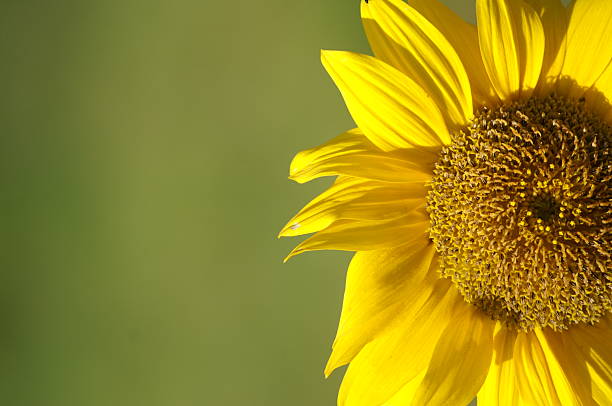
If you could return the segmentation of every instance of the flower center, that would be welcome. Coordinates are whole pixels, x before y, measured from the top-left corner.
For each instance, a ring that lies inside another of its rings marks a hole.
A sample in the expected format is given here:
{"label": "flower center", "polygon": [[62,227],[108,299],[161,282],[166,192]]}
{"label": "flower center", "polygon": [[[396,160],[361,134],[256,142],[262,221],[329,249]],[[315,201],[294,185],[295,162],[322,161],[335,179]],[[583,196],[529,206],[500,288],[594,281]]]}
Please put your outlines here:
{"label": "flower center", "polygon": [[452,280],[467,302],[476,305],[491,317],[519,330],[549,326],[558,331],[580,322],[595,323],[612,308],[612,290],[611,253],[612,195],[607,187],[612,175],[610,155],[612,128],[586,109],[582,100],[568,99],[553,95],[545,98],[534,98],[491,109],[483,108],[477,112],[469,127],[454,136],[452,144],[444,148],[436,165],[430,191],[427,198],[431,222],[430,235],[440,256],[441,275]]}

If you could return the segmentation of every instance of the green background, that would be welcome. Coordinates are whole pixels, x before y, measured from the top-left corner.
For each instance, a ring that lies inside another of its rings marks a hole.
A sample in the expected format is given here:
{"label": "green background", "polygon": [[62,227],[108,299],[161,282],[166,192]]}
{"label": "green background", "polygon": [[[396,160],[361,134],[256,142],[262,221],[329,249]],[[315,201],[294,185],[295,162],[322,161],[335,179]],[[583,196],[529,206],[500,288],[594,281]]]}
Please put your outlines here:
{"label": "green background", "polygon": [[[327,179],[300,186],[286,179],[292,154],[322,142],[353,126],[338,93],[319,63],[320,48],[369,52],[360,24],[358,0],[261,1],[157,0],[41,1],[5,0],[0,9],[1,144],[0,149],[2,267],[0,285],[0,404],[48,406],[143,405],[151,406],[224,405],[334,405],[342,370],[326,381],[322,376],[340,312],[345,269],[350,256],[345,253],[307,253],[283,265],[281,260],[300,239],[276,239],[277,232],[300,207],[329,183]],[[466,18],[473,20],[473,6],[458,0],[452,4]]]}

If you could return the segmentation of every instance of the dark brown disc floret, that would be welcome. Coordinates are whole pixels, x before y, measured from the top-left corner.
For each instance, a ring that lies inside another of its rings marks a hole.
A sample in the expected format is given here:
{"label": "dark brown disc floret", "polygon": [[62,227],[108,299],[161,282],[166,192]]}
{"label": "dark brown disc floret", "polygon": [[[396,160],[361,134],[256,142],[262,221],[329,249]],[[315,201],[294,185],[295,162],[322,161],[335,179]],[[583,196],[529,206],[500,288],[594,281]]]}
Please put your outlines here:
{"label": "dark brown disc floret", "polygon": [[428,201],[431,223],[430,235],[439,254],[442,276],[452,280],[467,302],[474,304],[492,317],[520,330],[549,326],[561,331],[578,322],[595,323],[612,309],[612,277],[610,257],[612,211],[611,207],[612,195],[607,185],[612,178],[610,155],[612,128],[587,109],[583,101],[551,95],[478,111],[468,128],[456,134],[451,145],[444,148],[436,165]]}

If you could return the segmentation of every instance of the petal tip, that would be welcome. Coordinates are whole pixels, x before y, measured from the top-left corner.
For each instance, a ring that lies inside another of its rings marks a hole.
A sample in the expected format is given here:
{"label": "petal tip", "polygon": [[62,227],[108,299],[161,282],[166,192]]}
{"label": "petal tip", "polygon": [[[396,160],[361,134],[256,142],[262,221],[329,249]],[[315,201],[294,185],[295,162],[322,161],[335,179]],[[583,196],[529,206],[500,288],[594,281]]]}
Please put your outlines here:
{"label": "petal tip", "polygon": [[291,220],[282,228],[277,237],[278,238],[291,236],[295,236],[296,235],[290,232],[297,230],[303,225],[298,222]]}
{"label": "petal tip", "polygon": [[322,49],[320,51],[320,56],[322,61],[325,61],[328,56],[333,52],[332,50]]}
{"label": "petal tip", "polygon": [[332,354],[325,367],[324,372],[325,379],[329,378],[334,371],[339,365],[335,365],[337,364],[334,359],[334,355]]}
{"label": "petal tip", "polygon": [[287,263],[290,259],[300,254],[306,250],[302,249],[301,249],[299,245],[295,248],[295,249],[291,251],[283,261],[283,263]]}

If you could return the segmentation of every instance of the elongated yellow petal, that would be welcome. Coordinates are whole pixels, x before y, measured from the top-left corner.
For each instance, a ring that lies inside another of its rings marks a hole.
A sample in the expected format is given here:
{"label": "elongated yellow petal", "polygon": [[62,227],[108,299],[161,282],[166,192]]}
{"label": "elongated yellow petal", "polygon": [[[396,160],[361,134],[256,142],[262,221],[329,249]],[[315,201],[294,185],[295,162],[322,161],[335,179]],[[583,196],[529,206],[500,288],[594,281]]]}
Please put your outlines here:
{"label": "elongated yellow petal", "polygon": [[605,70],[594,85],[584,95],[590,109],[600,114],[608,123],[612,123],[612,62]]}
{"label": "elongated yellow petal", "polygon": [[476,106],[496,104],[499,100],[486,73],[479,48],[477,27],[465,21],[445,5],[438,0],[410,0],[409,4],[432,23],[447,39],[460,57],[469,78],[474,100]]}
{"label": "elongated yellow petal", "polygon": [[478,404],[482,406],[520,406],[520,401],[513,358],[514,346],[517,333],[513,330],[507,328],[498,322],[496,326],[492,360],[486,380],[478,393]]}
{"label": "elongated yellow petal", "polygon": [[407,383],[403,385],[401,389],[390,399],[383,404],[383,406],[404,406],[409,405],[413,398],[416,391],[420,385],[425,375],[426,371],[424,368],[423,371],[413,378]]}
{"label": "elongated yellow petal", "polygon": [[532,6],[541,19],[545,35],[545,49],[541,75],[539,81],[538,86],[540,94],[547,94],[552,90],[555,85],[562,68],[565,59],[566,45],[566,35],[569,19],[569,15],[568,11],[561,0],[526,0],[528,4]]}
{"label": "elongated yellow petal", "polygon": [[293,160],[290,167],[290,178],[301,184],[322,176],[345,175],[389,182],[422,182],[430,180],[434,164],[438,158],[439,147],[432,147],[430,152],[415,148],[390,151],[385,152],[375,146],[363,135],[359,129],[353,129],[335,138],[320,146],[298,153]]}
{"label": "elongated yellow petal", "polygon": [[595,83],[612,59],[612,12],[612,2],[608,0],[577,0],[573,2],[567,35],[567,51],[560,78],[566,82],[561,85],[560,89],[575,97],[580,96]]}
{"label": "elongated yellow petal", "polygon": [[288,256],[285,261],[296,255],[307,251],[324,250],[366,251],[393,247],[419,239],[426,238],[426,231],[429,225],[429,219],[424,210],[414,210],[401,217],[388,220],[338,220],[325,229],[307,239],[297,246]]}
{"label": "elongated yellow petal", "polygon": [[[591,395],[590,379],[588,371],[585,365],[585,360],[580,354],[566,332],[555,332],[548,328],[544,329],[536,329],[535,331],[544,353],[556,391],[559,397],[561,404],[570,406],[574,405],[578,406],[594,404]],[[578,325],[571,328],[580,328]]]}
{"label": "elongated yellow petal", "polygon": [[514,358],[517,381],[522,399],[528,404],[554,406],[562,406],[555,390],[554,384],[544,352],[534,332],[520,332],[517,337],[514,350]]}
{"label": "elongated yellow petal", "polygon": [[463,302],[444,331],[440,340],[436,346],[426,374],[413,399],[412,406],[419,406],[466,405],[475,397],[486,378],[493,352],[493,337],[495,322],[475,307]]}
{"label": "elongated yellow petal", "polygon": [[330,225],[335,221],[341,219],[383,220],[401,217],[423,203],[427,192],[424,183],[386,183],[356,178],[341,178],[326,191],[318,196],[301,210],[296,216],[291,219],[281,232],[279,236],[293,236],[307,234],[319,231]]}
{"label": "elongated yellow petal", "polygon": [[437,262],[433,258],[435,249],[431,243],[424,238],[413,243],[390,249],[355,253],[348,270],[343,307],[337,334],[333,346],[333,350],[324,373],[328,376],[334,369],[347,363],[370,341],[383,332],[396,317],[403,324],[415,310],[420,308],[431,293],[437,278]]}
{"label": "elongated yellow petal", "polygon": [[349,366],[341,386],[338,399],[338,406],[369,406],[382,404],[390,399],[426,369],[436,345],[447,326],[452,320],[453,309],[461,304],[461,298],[447,280],[438,280],[424,304],[409,318],[404,316],[401,321],[388,328],[385,332],[366,345],[352,361]]}
{"label": "elongated yellow petal", "polygon": [[447,124],[453,129],[465,126],[473,115],[472,97],[469,80],[461,60],[452,46],[434,25],[410,6],[399,0],[379,0],[366,3],[362,1],[361,6],[362,18],[367,36],[376,57],[399,69],[419,84],[434,99],[441,110],[447,113]]}
{"label": "elongated yellow petal", "polygon": [[502,100],[510,100],[519,97],[528,97],[537,85],[540,74],[544,56],[545,40],[544,31],[539,17],[533,9],[522,0],[476,0],[479,40],[482,56],[487,73],[497,93]]}
{"label": "elongated yellow petal", "polygon": [[433,99],[418,84],[396,69],[373,57],[342,51],[322,51],[322,61],[328,72],[340,90],[350,113],[358,126],[371,141],[383,150],[424,146],[430,147],[450,143],[450,136],[443,116]]}
{"label": "elongated yellow petal", "polygon": [[575,328],[571,328],[566,332],[574,344],[573,348],[581,357],[582,362],[585,363],[591,380],[591,385],[592,395],[597,404],[604,405],[612,399],[612,345],[612,323],[610,320],[612,317],[609,312],[607,320],[603,320],[594,326],[582,326]]}
{"label": "elongated yellow petal", "polygon": [[608,107],[612,102],[612,61],[598,79],[594,86],[595,90],[601,93],[604,97]]}

